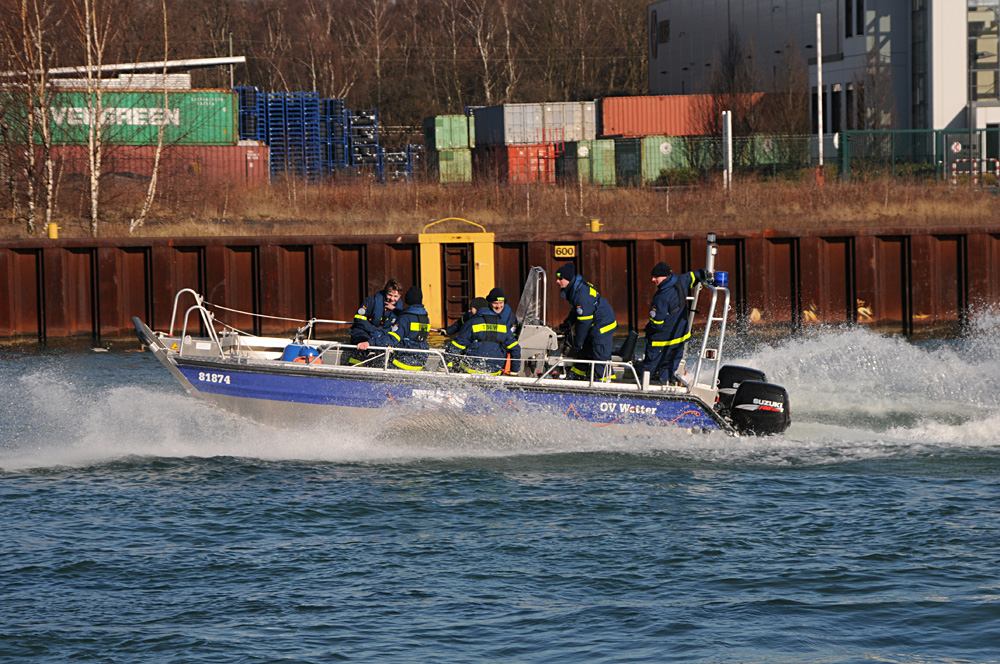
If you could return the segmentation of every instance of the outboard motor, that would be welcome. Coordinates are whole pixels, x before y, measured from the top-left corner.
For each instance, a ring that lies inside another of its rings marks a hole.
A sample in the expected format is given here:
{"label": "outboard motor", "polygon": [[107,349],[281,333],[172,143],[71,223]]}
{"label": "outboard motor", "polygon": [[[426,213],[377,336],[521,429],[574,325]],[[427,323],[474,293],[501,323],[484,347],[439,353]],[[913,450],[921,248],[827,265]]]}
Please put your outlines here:
{"label": "outboard motor", "polygon": [[768,435],[780,433],[786,430],[790,423],[790,412],[788,392],[782,386],[755,380],[744,380],[740,384],[734,396],[729,415],[734,427],[742,434]]}
{"label": "outboard motor", "polygon": [[719,370],[718,379],[718,400],[717,409],[723,416],[728,416],[737,390],[741,383],[746,380],[766,382],[766,377],[763,371],[747,367],[731,365],[725,365]]}

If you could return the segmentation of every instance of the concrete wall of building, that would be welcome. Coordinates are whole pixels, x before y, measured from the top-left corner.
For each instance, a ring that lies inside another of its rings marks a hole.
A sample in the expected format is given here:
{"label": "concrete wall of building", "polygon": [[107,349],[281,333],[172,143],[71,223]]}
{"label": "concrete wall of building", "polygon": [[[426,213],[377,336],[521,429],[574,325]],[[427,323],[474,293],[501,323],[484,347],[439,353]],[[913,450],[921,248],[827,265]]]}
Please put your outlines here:
{"label": "concrete wall of building", "polygon": [[[793,47],[810,66],[810,82],[816,85],[816,13],[823,15],[823,66],[825,129],[830,132],[846,128],[848,89],[864,79],[870,52],[877,52],[890,74],[896,129],[925,128],[948,129],[966,127],[967,67],[967,14],[965,2],[927,2],[928,22],[927,49],[927,127],[913,126],[913,9],[911,0],[864,0],[864,35],[858,36],[853,13],[857,0],[707,0],[701,3],[682,3],[666,0],[649,4],[647,12],[649,32],[649,88],[651,94],[687,94],[705,91],[712,64],[727,40],[727,25],[736,25],[745,42],[752,48],[761,89],[768,92],[777,88],[776,74],[785,50]],[[987,110],[977,124],[982,127],[995,122],[1000,110]],[[669,32],[669,42],[656,44],[657,36]],[[669,31],[655,25],[668,20]],[[834,104],[840,108],[838,114],[831,111]]]}

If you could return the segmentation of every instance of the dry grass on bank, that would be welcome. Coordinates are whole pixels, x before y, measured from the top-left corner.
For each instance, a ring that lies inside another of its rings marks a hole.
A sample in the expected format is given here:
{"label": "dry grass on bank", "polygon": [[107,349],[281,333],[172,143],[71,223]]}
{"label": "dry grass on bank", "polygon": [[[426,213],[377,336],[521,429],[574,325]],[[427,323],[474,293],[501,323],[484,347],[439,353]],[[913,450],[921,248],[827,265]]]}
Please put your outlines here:
{"label": "dry grass on bank", "polygon": [[[475,221],[493,232],[577,232],[589,229],[589,219],[600,219],[604,231],[688,230],[857,228],[997,225],[1000,221],[1000,200],[990,189],[888,179],[851,183],[828,181],[823,187],[810,183],[738,181],[731,195],[715,184],[673,189],[531,186],[445,185],[427,183],[308,186],[285,180],[255,189],[227,188],[211,185],[163,190],[146,225],[133,235],[142,237],[381,234],[418,233],[428,221],[455,216]],[[129,237],[128,222],[140,207],[145,184],[120,180],[104,183],[100,237]],[[56,220],[63,238],[89,237],[88,204],[85,191],[62,190]],[[27,238],[26,224],[7,207],[0,237]],[[41,223],[34,236],[46,236]]]}

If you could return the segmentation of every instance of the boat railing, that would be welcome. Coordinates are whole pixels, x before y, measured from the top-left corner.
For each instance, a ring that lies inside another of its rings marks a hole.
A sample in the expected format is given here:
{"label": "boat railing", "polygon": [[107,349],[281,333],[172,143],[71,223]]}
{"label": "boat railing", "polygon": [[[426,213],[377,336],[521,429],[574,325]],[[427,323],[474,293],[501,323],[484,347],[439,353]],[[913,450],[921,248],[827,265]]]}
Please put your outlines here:
{"label": "boat railing", "polygon": [[[691,385],[697,387],[712,390],[717,388],[719,370],[721,369],[723,348],[725,336],[727,319],[730,303],[730,293],[728,288],[707,284],[703,287],[711,292],[711,300],[709,305],[698,358]],[[718,317],[716,313],[720,292],[723,296],[722,314]],[[703,379],[711,379],[705,383]],[[698,300],[695,296],[695,306]]]}
{"label": "boat railing", "polygon": [[[536,380],[552,379],[557,377],[557,370],[561,370],[561,375],[565,375],[576,366],[588,367],[587,374],[588,385],[606,384],[613,379],[618,380],[619,371],[622,376],[619,382],[633,383],[642,390],[643,386],[641,380],[632,363],[609,360],[595,360],[577,359],[560,357],[554,360],[552,365],[545,372],[538,376]],[[597,366],[603,367],[603,377],[597,377]]]}
{"label": "boat railing", "polygon": [[[198,299],[197,303],[186,310],[184,316],[181,338],[182,342],[179,347],[178,354],[184,356],[185,342],[188,338],[187,331],[189,319],[192,312],[197,312],[200,316],[203,325],[206,329],[210,339],[219,353],[220,357],[224,357],[225,353],[214,326],[214,315],[204,307],[199,296],[195,292],[191,291]],[[172,319],[171,330],[171,336],[173,332],[173,321]]]}

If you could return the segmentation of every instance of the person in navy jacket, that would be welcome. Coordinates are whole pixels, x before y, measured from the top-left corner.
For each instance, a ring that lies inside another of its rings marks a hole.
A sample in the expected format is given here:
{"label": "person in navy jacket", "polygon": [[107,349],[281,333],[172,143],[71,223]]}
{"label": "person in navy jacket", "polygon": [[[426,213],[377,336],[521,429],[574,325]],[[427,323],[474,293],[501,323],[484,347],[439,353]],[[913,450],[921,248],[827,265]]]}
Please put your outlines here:
{"label": "person in navy jacket", "polygon": [[645,329],[646,341],[646,353],[640,370],[649,372],[651,381],[673,384],[677,384],[678,380],[675,376],[684,352],[685,345],[689,337],[687,295],[697,281],[705,282],[707,274],[703,269],[678,275],[673,273],[668,265],[661,261],[654,266],[651,273],[653,282],[657,288],[652,300],[648,322]]}
{"label": "person in navy jacket", "polygon": [[[468,373],[482,373],[497,375],[504,371],[508,356],[511,360],[511,373],[520,372],[520,347],[514,335],[500,315],[487,306],[481,306],[459,332],[456,338],[448,342],[445,348],[449,367],[455,368],[456,360],[461,358],[459,368]],[[478,297],[472,304],[485,304]]]}
{"label": "person in navy jacket", "polygon": [[402,308],[400,298],[402,290],[399,281],[394,278],[390,278],[383,289],[366,298],[356,313],[349,332],[351,344],[359,345],[359,350],[347,352],[348,364],[357,365],[373,359],[371,353],[360,350],[360,344],[381,346],[386,344],[375,342],[375,338],[395,324],[397,314]]}
{"label": "person in navy jacket", "polygon": [[498,287],[494,287],[485,298],[494,314],[499,315],[502,323],[507,326],[507,329],[516,337],[518,333],[518,322],[514,313],[511,307],[506,301],[504,291]]}
{"label": "person in navy jacket", "polygon": [[[613,333],[617,325],[614,312],[610,304],[600,296],[595,287],[576,273],[575,265],[567,263],[556,272],[556,282],[561,290],[561,295],[570,303],[571,311],[561,326],[561,330],[574,332],[570,356],[579,359],[606,361],[610,360],[612,355]],[[591,365],[571,366],[570,375],[577,378],[586,379],[590,378]],[[597,364],[593,366],[595,379],[602,380],[605,372],[605,365]]]}
{"label": "person in navy jacket", "polygon": [[[405,308],[397,316],[396,321],[392,328],[386,333],[390,339],[386,345],[404,348],[428,350],[429,346],[427,340],[430,330],[429,317],[422,302],[422,289],[412,285],[407,291],[404,297]],[[414,371],[422,370],[427,360],[427,353],[408,353],[397,351],[392,354],[392,365],[397,368]]]}

